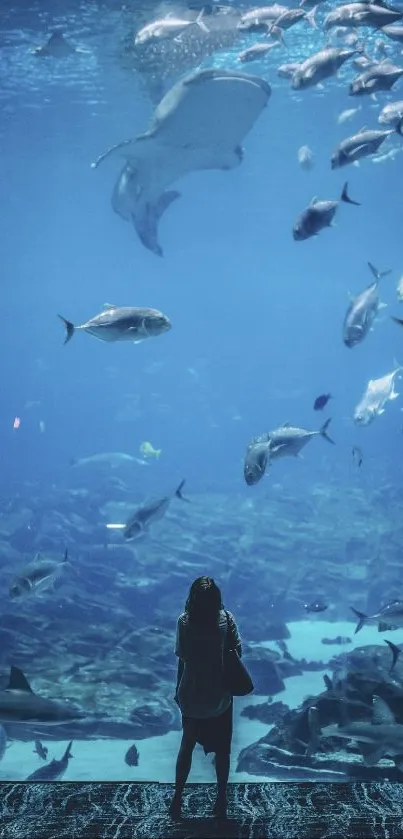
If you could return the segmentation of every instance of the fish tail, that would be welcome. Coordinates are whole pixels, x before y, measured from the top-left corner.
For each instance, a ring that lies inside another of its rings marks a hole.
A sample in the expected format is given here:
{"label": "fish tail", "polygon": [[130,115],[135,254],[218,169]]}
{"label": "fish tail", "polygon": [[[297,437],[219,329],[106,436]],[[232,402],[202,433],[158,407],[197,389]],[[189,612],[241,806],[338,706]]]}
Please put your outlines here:
{"label": "fish tail", "polygon": [[384,271],[379,271],[373,264],[368,261],[368,265],[373,275],[377,281],[391,273],[391,269],[388,269]]}
{"label": "fish tail", "polygon": [[399,120],[395,127],[396,132],[401,136],[403,136],[403,117],[399,119]]}
{"label": "fish tail", "polygon": [[403,319],[398,318],[394,316],[392,316],[391,319],[398,324],[401,324],[399,325],[403,326]]}
{"label": "fish tail", "polygon": [[315,19],[315,15],[317,10],[317,5],[315,5],[306,15],[306,19],[313,29],[318,29],[317,24]]}
{"label": "fish tail", "polygon": [[204,13],[204,8],[202,8],[195,21],[196,25],[203,31],[208,34],[210,31],[203,19]]}
{"label": "fish tail", "polygon": [[73,336],[75,329],[75,328],[74,324],[69,321],[59,314],[58,316],[60,319],[64,324],[66,329],[66,337],[64,343],[65,344],[69,342]]}
{"label": "fish tail", "polygon": [[384,641],[389,647],[391,651],[392,655],[392,663],[389,669],[390,674],[393,670],[397,662],[399,656],[401,652],[400,648],[398,647],[392,642],[386,639],[384,639]]}
{"label": "fish tail", "polygon": [[367,620],[368,616],[352,607],[350,607],[358,619],[358,623],[355,630],[355,634],[356,634],[360,631]]}
{"label": "fish tail", "polygon": [[319,433],[330,443],[334,445],[335,445],[335,443],[333,439],[328,435],[327,430],[328,427],[331,421],[331,418],[328,418],[324,424],[323,424],[319,430]]}
{"label": "fish tail", "polygon": [[178,487],[175,492],[175,496],[182,500],[183,501],[190,502],[188,501],[190,500],[183,496],[182,491],[183,488],[185,484],[185,479],[183,479]]}
{"label": "fish tail", "polygon": [[345,182],[341,195],[341,199],[340,200],[346,203],[352,204],[353,205],[360,206],[360,203],[350,198],[348,194],[348,182]]}
{"label": "fish tail", "polygon": [[63,559],[63,563],[65,563],[69,561],[68,553],[68,549],[66,547]]}

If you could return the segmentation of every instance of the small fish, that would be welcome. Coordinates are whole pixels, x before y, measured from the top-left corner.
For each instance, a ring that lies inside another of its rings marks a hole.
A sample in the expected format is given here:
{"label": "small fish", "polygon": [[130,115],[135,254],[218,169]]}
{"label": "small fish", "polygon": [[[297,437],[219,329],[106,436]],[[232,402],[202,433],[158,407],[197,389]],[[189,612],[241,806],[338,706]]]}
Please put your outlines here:
{"label": "small fish", "polygon": [[171,324],[168,318],[159,311],[151,308],[118,307],[111,304],[105,304],[104,311],[92,318],[84,324],[77,326],[60,315],[58,316],[65,326],[66,332],[65,344],[71,340],[75,331],[82,330],[105,342],[128,341],[138,343],[148,338],[156,337],[171,329]]}
{"label": "small fish", "polygon": [[251,486],[259,482],[265,473],[269,461],[270,453],[270,441],[267,441],[267,435],[263,442],[258,438],[250,443],[247,448],[244,463],[244,478],[247,485]]}
{"label": "small fish", "polygon": [[35,740],[35,749],[33,750],[41,759],[46,760],[48,753],[48,748],[43,745],[40,740]]}
{"label": "small fish", "polygon": [[299,147],[298,154],[298,161],[301,168],[309,172],[313,167],[314,163],[314,157],[312,152],[310,148],[306,145]]}
{"label": "small fish", "polygon": [[358,53],[362,52],[362,47],[358,47],[351,49],[332,47],[327,47],[312,55],[302,62],[292,77],[291,86],[294,90],[302,90],[316,85],[331,76],[335,75],[344,63]]}
{"label": "small fish", "polygon": [[343,202],[359,206],[359,203],[351,199],[348,194],[348,185],[346,181],[339,200],[320,200],[313,198],[307,208],[302,212],[294,226],[292,233],[295,241],[302,241],[317,235],[323,228],[331,226],[336,212],[340,202]]}
{"label": "small fish", "polygon": [[395,380],[398,375],[402,375],[402,367],[398,366],[390,373],[377,379],[369,381],[365,392],[359,403],[355,408],[353,417],[355,422],[361,426],[365,426],[372,422],[376,416],[384,414],[386,402],[396,399],[399,395],[395,390]]}
{"label": "small fish", "polygon": [[379,62],[374,65],[352,80],[349,87],[349,96],[357,95],[372,94],[378,91],[387,91],[391,90],[394,84],[400,79],[403,74],[403,68],[386,62]]}
{"label": "small fish", "polygon": [[353,108],[347,109],[340,113],[337,118],[337,122],[338,124],[342,124],[347,121],[353,118],[355,115],[360,109],[360,107],[356,107],[358,108]]}
{"label": "small fish", "polygon": [[319,601],[313,601],[312,603],[304,605],[304,608],[307,613],[322,613],[328,609],[328,604],[322,601],[318,600]]}
{"label": "small fish", "polygon": [[358,623],[355,630],[355,635],[361,630],[365,623],[378,624],[378,631],[381,632],[398,629],[403,627],[403,601],[399,600],[395,600],[388,604],[377,612],[369,616],[359,611],[352,607],[350,607],[358,619]]}
{"label": "small fish", "polygon": [[63,560],[59,562],[52,560],[45,559],[39,552],[33,562],[21,569],[19,573],[12,580],[9,591],[10,596],[13,600],[18,599],[22,599],[34,595],[38,595],[47,590],[53,588],[68,562],[68,552],[66,548]]}
{"label": "small fish", "polygon": [[315,399],[314,405],[313,407],[315,411],[321,410],[325,409],[324,408],[332,397],[330,393],[326,393],[328,394],[322,394]]}
{"label": "small fish", "polygon": [[269,463],[278,458],[290,456],[298,457],[301,451],[309,442],[314,437],[321,436],[334,446],[334,442],[330,437],[327,432],[331,419],[330,417],[318,430],[310,431],[296,427],[292,427],[290,423],[286,423],[274,430],[255,438],[250,445],[266,444],[267,448],[267,458]]}
{"label": "small fish", "polygon": [[61,779],[67,769],[69,761],[73,756],[71,753],[71,749],[73,741],[70,741],[62,758],[58,760],[53,759],[49,764],[41,767],[28,776],[25,780],[36,781],[56,781]]}
{"label": "small fish", "polygon": [[127,751],[124,758],[125,762],[128,766],[138,766],[139,762],[139,753],[137,748],[134,743]]}
{"label": "small fish", "polygon": [[362,466],[363,460],[363,455],[362,451],[359,446],[354,446],[352,449],[352,455],[356,465],[358,468]]}
{"label": "small fish", "polygon": [[150,442],[146,441],[140,444],[140,451],[143,456],[147,458],[151,458],[153,457],[157,459],[159,458],[162,450],[160,449],[155,449]]}

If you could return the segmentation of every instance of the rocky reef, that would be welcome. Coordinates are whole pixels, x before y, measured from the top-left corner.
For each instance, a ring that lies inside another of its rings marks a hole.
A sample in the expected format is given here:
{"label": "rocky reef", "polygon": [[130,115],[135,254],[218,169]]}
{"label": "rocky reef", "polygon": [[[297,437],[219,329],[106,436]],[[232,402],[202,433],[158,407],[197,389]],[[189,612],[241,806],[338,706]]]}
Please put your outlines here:
{"label": "rocky reef", "polygon": [[[243,712],[274,725],[266,735],[240,753],[237,770],[259,775],[292,777],[298,779],[314,775],[318,777],[332,777],[331,773],[338,773],[341,778],[402,780],[402,769],[392,764],[399,741],[403,745],[403,662],[399,657],[394,667],[390,648],[370,644],[334,658],[331,663],[334,676],[325,678],[325,690],[316,696],[308,696],[298,709],[289,710],[280,703],[256,706]],[[386,722],[374,718],[374,700],[386,703],[391,718]],[[345,730],[351,733],[351,737],[340,739],[336,732]],[[364,723],[366,728],[355,726],[354,723]],[[376,754],[372,760],[371,752]]]}

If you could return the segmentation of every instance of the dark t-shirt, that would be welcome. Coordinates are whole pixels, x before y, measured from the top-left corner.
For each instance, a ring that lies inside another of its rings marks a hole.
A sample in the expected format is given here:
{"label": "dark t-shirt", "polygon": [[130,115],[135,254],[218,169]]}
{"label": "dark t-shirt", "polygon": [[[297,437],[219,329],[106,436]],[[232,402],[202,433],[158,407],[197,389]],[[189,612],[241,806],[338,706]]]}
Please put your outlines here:
{"label": "dark t-shirt", "polygon": [[236,623],[231,613],[220,610],[218,623],[214,626],[208,626],[191,623],[186,612],[178,617],[175,653],[185,663],[177,694],[177,700],[183,715],[195,718],[206,718],[220,715],[229,707],[232,697],[226,688],[223,675],[223,656],[224,648],[237,650],[238,654],[242,654],[241,642]]}

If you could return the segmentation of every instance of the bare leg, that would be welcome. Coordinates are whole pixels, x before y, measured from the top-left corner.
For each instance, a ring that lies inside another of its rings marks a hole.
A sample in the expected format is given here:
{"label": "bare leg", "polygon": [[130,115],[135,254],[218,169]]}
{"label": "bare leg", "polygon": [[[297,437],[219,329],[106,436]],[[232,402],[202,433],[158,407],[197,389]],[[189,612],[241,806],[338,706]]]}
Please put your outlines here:
{"label": "bare leg", "polygon": [[230,764],[230,754],[227,752],[217,752],[215,759],[215,766],[217,781],[217,797],[214,809],[214,814],[222,818],[226,818],[227,798],[227,788]]}
{"label": "bare leg", "polygon": [[183,735],[177,758],[175,780],[175,792],[169,808],[170,815],[174,818],[179,818],[181,809],[183,789],[185,785],[191,768],[192,756],[196,741],[192,739],[188,739]]}

